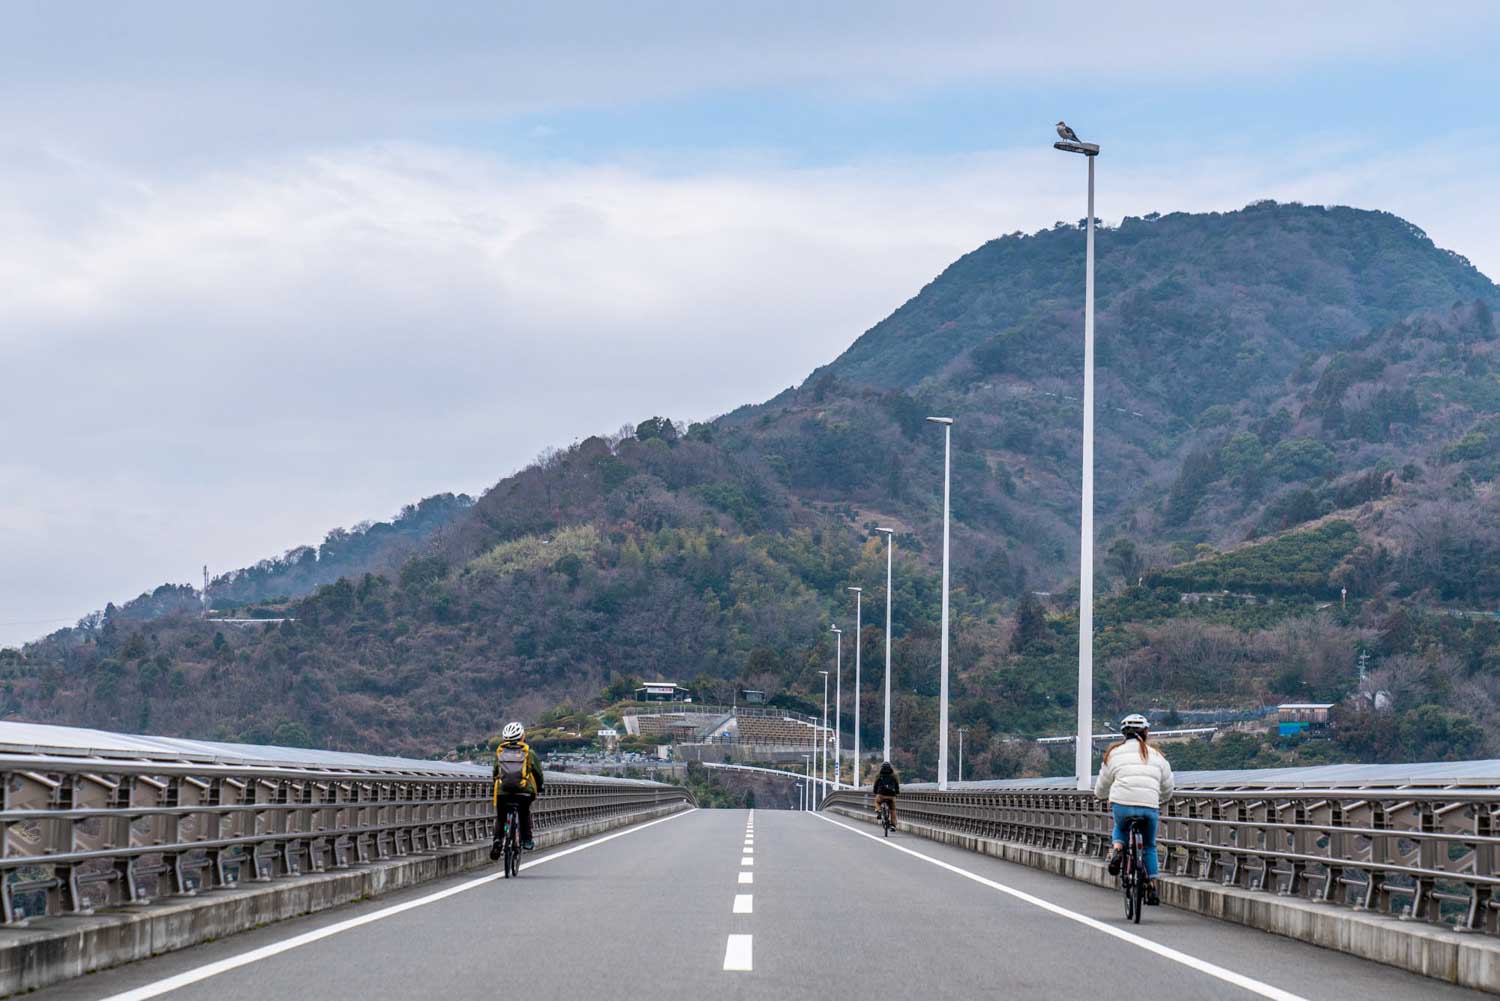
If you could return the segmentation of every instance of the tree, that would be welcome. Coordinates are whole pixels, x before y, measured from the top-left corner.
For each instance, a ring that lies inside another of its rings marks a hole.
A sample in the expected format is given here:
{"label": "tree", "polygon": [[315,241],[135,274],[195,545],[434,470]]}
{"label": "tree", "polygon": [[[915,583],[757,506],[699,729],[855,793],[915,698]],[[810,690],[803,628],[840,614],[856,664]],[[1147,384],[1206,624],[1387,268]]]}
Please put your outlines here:
{"label": "tree", "polygon": [[655,439],[670,444],[675,443],[679,437],[677,428],[671,420],[665,417],[655,416],[644,421],[637,425],[635,431],[635,436],[638,440],[643,442]]}
{"label": "tree", "polygon": [[1122,537],[1111,543],[1106,553],[1106,566],[1125,581],[1128,586],[1133,584],[1144,574],[1146,567],[1146,560],[1132,539]]}
{"label": "tree", "polygon": [[1336,468],[1336,458],[1331,449],[1321,442],[1307,438],[1282,440],[1272,449],[1268,462],[1268,468],[1273,475],[1286,482],[1328,477]]}
{"label": "tree", "polygon": [[1023,596],[1018,609],[1016,626],[1012,638],[1012,652],[1021,652],[1033,643],[1043,638],[1047,633],[1045,613],[1035,596],[1028,592]]}

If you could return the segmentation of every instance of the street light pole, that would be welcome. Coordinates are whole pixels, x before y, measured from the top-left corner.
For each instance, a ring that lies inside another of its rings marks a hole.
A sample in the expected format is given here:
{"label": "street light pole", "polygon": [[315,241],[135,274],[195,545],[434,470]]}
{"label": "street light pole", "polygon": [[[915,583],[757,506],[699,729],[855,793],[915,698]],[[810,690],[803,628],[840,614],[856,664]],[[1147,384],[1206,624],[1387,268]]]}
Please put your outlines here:
{"label": "street light pole", "polygon": [[894,530],[889,528],[875,528],[876,532],[886,535],[887,543],[886,615],[885,622],[885,666],[883,703],[883,761],[887,762],[891,761],[891,659],[892,599],[892,570],[893,564]]}
{"label": "street light pole", "polygon": [[812,796],[811,792],[813,788],[812,765],[812,755],[803,755],[805,764],[805,780],[806,786],[809,791],[806,807],[808,812],[812,812]]}
{"label": "street light pole", "polygon": [[963,758],[964,736],[968,728],[964,727],[958,727],[957,731],[959,738],[958,763],[958,782],[961,784],[963,780]]}
{"label": "street light pole", "polygon": [[[1099,145],[1077,141],[1076,137],[1053,144],[1058,150],[1085,155],[1088,166],[1088,185],[1086,231],[1085,344],[1084,373],[1082,487],[1080,545],[1080,586],[1078,707],[1077,734],[1075,742],[1075,771],[1078,790],[1090,790],[1092,761],[1093,587],[1094,533],[1093,527],[1094,465],[1094,219],[1095,159],[1099,152]],[[1060,134],[1065,127],[1059,122]]]}
{"label": "street light pole", "polygon": [[833,787],[836,791],[841,788],[841,757],[842,753],[841,736],[841,669],[842,631],[835,625],[831,625],[830,630],[836,634],[836,660],[834,709],[835,715],[835,737],[833,759]]}
{"label": "street light pole", "polygon": [[942,417],[927,417],[926,421],[942,425],[944,429],[943,547],[942,599],[941,608],[939,752],[938,771],[938,786],[940,791],[948,789],[948,778],[949,626],[950,536],[951,434],[954,419]]}
{"label": "street light pole", "polygon": [[854,695],[854,726],[852,784],[857,789],[861,785],[860,766],[860,732],[861,658],[862,636],[862,587],[849,587],[845,589],[856,594],[855,672]]}
{"label": "street light pole", "polygon": [[823,789],[826,793],[828,780],[827,769],[828,759],[827,740],[828,690],[828,684],[829,672],[825,671],[819,671],[823,678],[823,701],[822,724],[819,735],[818,744],[821,750],[821,778],[823,785]]}

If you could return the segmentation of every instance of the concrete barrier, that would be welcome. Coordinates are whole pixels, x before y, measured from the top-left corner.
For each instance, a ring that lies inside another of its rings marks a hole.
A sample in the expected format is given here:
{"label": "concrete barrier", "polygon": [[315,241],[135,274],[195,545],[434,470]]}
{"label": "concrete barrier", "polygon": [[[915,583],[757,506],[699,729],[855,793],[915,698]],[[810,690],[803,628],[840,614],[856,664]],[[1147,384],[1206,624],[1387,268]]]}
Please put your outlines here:
{"label": "concrete barrier", "polygon": [[[1164,904],[1400,968],[1469,988],[1500,994],[1500,942],[1472,933],[1462,933],[1428,924],[1291,897],[1174,876],[1161,876],[1158,889]],[[899,820],[897,830],[1116,891],[1116,878],[1108,874],[1104,860],[974,836]],[[834,805],[827,811],[873,825],[877,822],[870,813]]]}
{"label": "concrete barrier", "polygon": [[[201,894],[83,914],[34,919],[23,926],[0,927],[0,997],[34,990],[89,973],[200,944],[281,920],[312,914],[489,865],[488,842],[332,871],[208,891]],[[644,813],[606,818],[535,835],[538,850],[685,810],[688,804],[671,804]]]}

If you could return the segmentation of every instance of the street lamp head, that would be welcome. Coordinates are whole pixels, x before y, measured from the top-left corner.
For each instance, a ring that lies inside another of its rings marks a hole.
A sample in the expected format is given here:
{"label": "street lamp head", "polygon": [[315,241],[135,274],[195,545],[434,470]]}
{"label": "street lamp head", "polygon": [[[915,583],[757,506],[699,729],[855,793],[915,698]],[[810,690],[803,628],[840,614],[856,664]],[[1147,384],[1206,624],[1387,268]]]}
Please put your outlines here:
{"label": "street lamp head", "polygon": [[816,672],[826,677],[831,673],[825,670],[821,670],[823,671]]}
{"label": "street lamp head", "polygon": [[835,625],[830,625],[830,631],[834,633],[840,633],[843,631]]}
{"label": "street lamp head", "polygon": [[951,425],[955,422],[953,418],[945,417],[927,417],[925,420],[932,423],[944,425]]}
{"label": "street lamp head", "polygon": [[875,527],[874,532],[892,536],[895,534],[895,530],[891,528],[881,527]]}
{"label": "street lamp head", "polygon": [[850,586],[845,589],[850,592],[859,593],[863,591],[862,587],[854,586]]}

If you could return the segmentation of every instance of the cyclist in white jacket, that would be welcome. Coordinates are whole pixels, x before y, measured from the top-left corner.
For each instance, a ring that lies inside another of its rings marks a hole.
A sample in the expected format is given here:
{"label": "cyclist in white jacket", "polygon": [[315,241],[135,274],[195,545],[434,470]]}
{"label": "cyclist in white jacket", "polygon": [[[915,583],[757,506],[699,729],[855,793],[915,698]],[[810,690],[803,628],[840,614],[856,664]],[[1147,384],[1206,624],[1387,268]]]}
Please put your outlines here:
{"label": "cyclist in white jacket", "polygon": [[1171,766],[1164,755],[1148,741],[1149,723],[1143,715],[1132,714],[1120,722],[1123,739],[1106,750],[1095,790],[1096,797],[1111,804],[1114,821],[1113,841],[1108,870],[1113,876],[1119,874],[1128,822],[1138,817],[1143,823],[1144,863],[1150,880],[1147,903],[1154,905],[1159,904],[1156,880],[1158,875],[1159,863],[1156,841],[1160,807],[1171,798],[1175,786]]}

